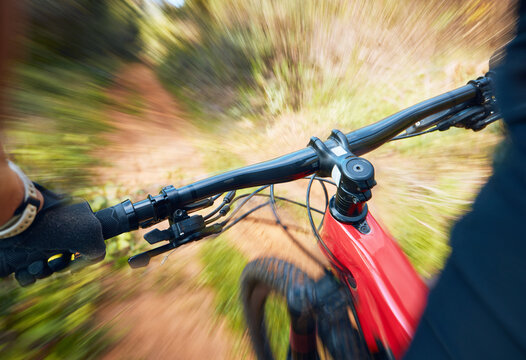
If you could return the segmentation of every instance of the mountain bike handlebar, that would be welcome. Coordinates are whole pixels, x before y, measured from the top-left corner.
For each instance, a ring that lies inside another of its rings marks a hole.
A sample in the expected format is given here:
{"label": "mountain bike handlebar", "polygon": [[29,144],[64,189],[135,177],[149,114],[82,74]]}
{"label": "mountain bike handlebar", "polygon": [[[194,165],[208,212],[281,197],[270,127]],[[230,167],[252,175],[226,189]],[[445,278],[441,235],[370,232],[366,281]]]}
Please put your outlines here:
{"label": "mountain bike handlebar", "polygon": [[[127,200],[120,204],[99,211],[94,214],[101,222],[104,240],[123,233],[150,226],[168,218],[178,209],[193,211],[207,206],[211,200],[207,197],[228,191],[257,186],[287,182],[305,177],[320,170],[320,162],[316,151],[311,146],[301,150],[267,161],[226,172],[176,189],[172,186],[164,187],[160,194],[135,203]],[[406,129],[424,118],[450,108],[463,104],[467,107],[474,105],[482,105],[485,94],[490,86],[490,78],[483,77],[459,88],[427,100],[403,110],[380,121],[349,133],[346,137],[350,152],[358,156],[369,152],[389,141]],[[335,140],[329,139],[323,143],[331,150],[339,146]]]}

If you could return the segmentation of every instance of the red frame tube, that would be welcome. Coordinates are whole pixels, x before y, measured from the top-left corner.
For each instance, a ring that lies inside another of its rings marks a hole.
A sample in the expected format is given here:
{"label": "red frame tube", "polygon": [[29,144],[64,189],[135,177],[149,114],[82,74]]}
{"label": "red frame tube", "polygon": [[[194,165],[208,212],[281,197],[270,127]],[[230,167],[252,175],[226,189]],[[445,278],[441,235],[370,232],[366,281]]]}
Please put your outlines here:
{"label": "red frame tube", "polygon": [[413,336],[426,303],[428,290],[426,286],[396,243],[374,218],[369,211],[366,218],[371,231],[364,235],[351,225],[337,222],[327,209],[321,236],[326,245],[335,257],[345,268],[341,269],[336,264],[332,264],[344,279],[346,274],[352,274],[356,282],[356,287],[349,286],[356,308],[357,313],[367,344],[372,351],[377,351],[377,339],[390,349],[396,358],[401,358],[405,352]]}

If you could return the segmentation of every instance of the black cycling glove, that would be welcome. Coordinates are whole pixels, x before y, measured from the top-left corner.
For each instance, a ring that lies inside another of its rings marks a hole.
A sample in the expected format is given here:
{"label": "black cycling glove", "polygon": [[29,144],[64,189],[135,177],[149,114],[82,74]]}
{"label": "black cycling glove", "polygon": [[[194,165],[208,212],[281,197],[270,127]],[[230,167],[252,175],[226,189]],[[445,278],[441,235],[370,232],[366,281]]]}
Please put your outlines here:
{"label": "black cycling glove", "polygon": [[105,246],[100,222],[95,216],[87,202],[73,203],[69,200],[35,184],[44,197],[44,207],[40,210],[31,226],[20,234],[10,238],[0,239],[0,277],[4,277],[14,273],[17,280],[23,286],[31,284],[37,279],[49,276],[54,272],[66,268],[71,262],[72,254],[80,254],[82,258],[90,262],[101,261],[105,255]]}

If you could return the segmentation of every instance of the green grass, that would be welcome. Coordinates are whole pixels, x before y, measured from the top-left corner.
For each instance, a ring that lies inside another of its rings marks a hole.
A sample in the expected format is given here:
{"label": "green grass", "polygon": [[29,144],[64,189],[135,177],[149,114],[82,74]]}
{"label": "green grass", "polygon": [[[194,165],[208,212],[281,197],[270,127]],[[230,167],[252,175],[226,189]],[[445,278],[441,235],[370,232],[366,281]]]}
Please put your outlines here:
{"label": "green grass", "polygon": [[43,358],[50,359],[93,359],[98,357],[113,339],[107,336],[107,328],[98,324],[95,316],[98,304],[104,292],[99,280],[103,275],[105,270],[100,267],[94,266],[74,274],[62,274],[54,275],[48,279],[40,280],[33,286],[22,289],[9,280],[0,281],[0,332],[2,336],[0,343],[0,350],[4,358],[15,359]]}
{"label": "green grass", "polygon": [[227,242],[225,235],[209,241],[203,246],[201,254],[204,266],[201,279],[204,284],[213,288],[216,295],[216,312],[221,315],[225,316],[232,330],[239,333],[244,333],[245,328],[239,290],[239,280],[242,272],[248,261],[240,252]]}
{"label": "green grass", "polygon": [[290,320],[285,300],[280,296],[274,294],[269,297],[265,305],[265,319],[268,331],[270,345],[276,359],[286,359],[288,351],[289,345]]}
{"label": "green grass", "polygon": [[[236,346],[237,350],[241,351],[240,342],[246,332],[246,326],[244,321],[239,286],[241,274],[248,261],[239,251],[229,244],[226,237],[222,235],[221,237],[209,241],[203,246],[201,254],[204,266],[201,278],[202,283],[214,289],[216,295],[215,300],[215,308],[217,315],[225,317],[231,330],[236,334],[239,342]],[[274,296],[269,299],[266,305],[266,320],[271,333],[270,338],[272,349],[276,349],[277,358],[282,359],[286,357],[288,342],[289,321],[285,303],[283,299]]]}

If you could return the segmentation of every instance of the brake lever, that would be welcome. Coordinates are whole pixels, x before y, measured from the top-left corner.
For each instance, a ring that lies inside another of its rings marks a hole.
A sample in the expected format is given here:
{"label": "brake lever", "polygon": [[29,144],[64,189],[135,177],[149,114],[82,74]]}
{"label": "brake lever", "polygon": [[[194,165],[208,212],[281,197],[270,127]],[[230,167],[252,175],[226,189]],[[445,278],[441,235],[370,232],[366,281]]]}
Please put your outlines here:
{"label": "brake lever", "polygon": [[[177,241],[191,234],[199,231],[205,228],[205,223],[202,215],[196,215],[189,217],[184,211],[177,211],[170,227],[165,230],[154,229],[144,235],[144,239],[150,244],[154,244],[158,242],[167,240],[170,241]],[[177,217],[179,213],[179,217]]]}
{"label": "brake lever", "polygon": [[486,114],[486,109],[482,106],[473,106],[461,111],[453,116],[441,122],[436,125],[439,131],[445,131],[449,129],[453,126],[456,127],[467,128],[471,128],[472,125],[481,120],[485,118]]}
{"label": "brake lever", "polygon": [[483,129],[488,125],[492,123],[501,119],[502,119],[502,115],[500,113],[496,113],[473,124],[470,128],[474,131],[479,131]]}
{"label": "brake lever", "polygon": [[210,226],[206,227],[201,231],[192,234],[178,241],[172,241],[169,243],[133,256],[128,259],[128,263],[131,268],[138,268],[147,266],[152,258],[159,255],[177,248],[185,244],[195,241],[199,240],[208,236],[220,233],[224,228],[219,224],[215,224]]}

